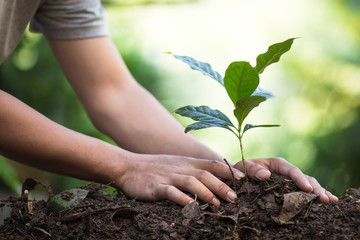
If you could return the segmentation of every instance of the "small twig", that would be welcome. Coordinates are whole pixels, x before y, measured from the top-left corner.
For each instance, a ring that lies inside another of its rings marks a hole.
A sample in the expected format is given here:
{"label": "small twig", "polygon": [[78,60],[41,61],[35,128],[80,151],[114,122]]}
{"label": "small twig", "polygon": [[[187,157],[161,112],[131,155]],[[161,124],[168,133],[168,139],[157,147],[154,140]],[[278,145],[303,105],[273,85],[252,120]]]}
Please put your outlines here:
{"label": "small twig", "polygon": [[223,159],[229,168],[230,172],[232,176],[233,183],[235,191],[236,193],[237,191],[236,184],[236,180],[234,176],[234,174],[231,167],[226,158]]}
{"label": "small twig", "polygon": [[[80,218],[84,218],[86,215],[88,211],[89,210],[85,210],[85,211],[80,212],[69,215],[64,215],[61,219],[61,221],[66,222],[75,221],[79,219]],[[130,208],[130,206],[126,205],[121,205],[123,206],[109,207],[101,208],[93,210],[92,209],[91,215],[92,215],[107,211],[118,211],[118,210]]]}
{"label": "small twig", "polygon": [[16,227],[15,229],[24,236],[26,236],[26,235],[23,231]]}
{"label": "small twig", "polygon": [[[259,193],[252,202],[254,203],[262,194],[263,193]],[[248,194],[250,193],[248,192],[247,192]],[[246,188],[246,190],[247,190],[247,189]]]}
{"label": "small twig", "polygon": [[181,226],[186,227],[194,231],[206,232],[210,232],[212,231],[207,229],[195,228],[190,226],[186,224],[181,223],[176,221],[173,221],[166,219],[161,218],[156,216],[155,218],[158,218],[156,219],[167,221],[165,222],[176,224]]}
{"label": "small twig", "polygon": [[278,187],[279,185],[278,183],[277,185],[269,187],[270,188],[267,188],[264,190],[265,192],[270,191]]}
{"label": "small twig", "polygon": [[313,200],[311,201],[310,202],[310,203],[308,207],[304,216],[307,217],[308,214],[312,204],[314,200]]}
{"label": "small twig", "polygon": [[33,226],[33,228],[37,230],[50,237],[51,238],[52,237],[51,234],[42,228],[37,227]]}

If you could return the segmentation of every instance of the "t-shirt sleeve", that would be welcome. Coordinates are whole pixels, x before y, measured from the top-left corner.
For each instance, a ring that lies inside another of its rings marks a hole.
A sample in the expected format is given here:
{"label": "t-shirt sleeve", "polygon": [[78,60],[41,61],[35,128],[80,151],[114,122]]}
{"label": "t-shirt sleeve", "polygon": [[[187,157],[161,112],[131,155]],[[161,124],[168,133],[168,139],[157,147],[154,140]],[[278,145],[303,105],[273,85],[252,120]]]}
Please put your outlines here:
{"label": "t-shirt sleeve", "polygon": [[41,6],[40,6],[30,24],[30,31],[35,32],[41,32],[47,37],[52,39],[65,40],[77,39],[94,37],[105,36],[109,35],[105,20],[105,11],[101,4],[100,0],[45,0]]}

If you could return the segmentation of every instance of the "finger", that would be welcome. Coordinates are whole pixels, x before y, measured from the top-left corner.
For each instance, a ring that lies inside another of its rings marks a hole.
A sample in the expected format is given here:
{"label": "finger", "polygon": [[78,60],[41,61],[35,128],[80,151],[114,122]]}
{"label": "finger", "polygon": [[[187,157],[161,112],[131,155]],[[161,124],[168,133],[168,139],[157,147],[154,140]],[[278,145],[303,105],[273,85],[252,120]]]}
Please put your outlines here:
{"label": "finger", "polygon": [[318,194],[319,196],[319,201],[324,202],[322,203],[327,203],[329,202],[329,198],[327,194],[326,195],[326,190],[323,188],[321,186],[315,178],[308,176],[307,177],[310,183],[313,187],[313,193]]}
{"label": "finger", "polygon": [[297,184],[298,187],[304,191],[309,192],[313,192],[320,195],[319,198],[320,201],[325,203],[329,201],[338,201],[338,198],[322,187],[321,186],[315,178],[306,175],[302,173],[302,171],[298,168],[292,165],[284,159],[282,158],[274,158],[270,165],[270,170],[279,172],[280,174],[287,175]]}
{"label": "finger", "polygon": [[200,170],[195,173],[194,174],[195,177],[203,184],[213,193],[218,196],[230,202],[236,200],[237,196],[235,192],[227,185],[223,182],[210,173],[204,170]]}
{"label": "finger", "polygon": [[157,189],[155,194],[157,199],[167,199],[180,205],[184,206],[193,201],[193,199],[175,187],[170,185],[162,184],[158,184]]}
{"label": "finger", "polygon": [[[207,171],[218,177],[228,179],[232,179],[232,174],[229,167],[226,163],[224,160],[224,162],[220,162],[215,160],[198,160],[194,162],[194,166],[199,169],[202,169]],[[231,169],[234,175],[235,179],[240,180],[243,176],[244,178],[244,173],[233,167],[231,167]],[[230,162],[228,162],[230,166],[231,166]]]}
{"label": "finger", "polygon": [[339,200],[337,197],[330,192],[328,191],[326,191],[327,196],[329,197],[329,201],[336,202],[340,201]]}
{"label": "finger", "polygon": [[215,194],[216,194],[228,201],[232,201],[236,199],[236,194],[225,184],[211,174],[205,171],[200,171],[191,174],[191,176],[178,174],[178,175],[173,176],[173,184],[178,188],[189,192],[195,195],[196,194],[198,198],[206,202],[211,203],[217,206],[220,205],[220,201],[216,198]]}
{"label": "finger", "polygon": [[210,203],[214,202],[215,204],[220,205],[219,200],[215,200],[216,198],[214,194],[203,184],[197,179],[193,176],[184,175],[178,174],[177,174],[173,176],[173,184],[178,188],[189,192],[193,194],[198,196],[198,198],[206,202]]}
{"label": "finger", "polygon": [[[311,192],[313,189],[312,185],[309,182],[307,178],[301,171],[301,170],[291,164],[282,158],[269,158],[265,159],[261,158],[262,159],[254,159],[246,161],[248,170],[248,173],[250,177],[259,179],[264,180],[270,177],[271,172],[275,172],[284,176],[290,177],[302,191]],[[243,168],[242,163],[238,163],[234,165],[242,170]]]}
{"label": "finger", "polygon": [[[269,178],[271,176],[271,172],[265,167],[255,162],[251,161],[246,161],[246,167],[247,173],[250,178],[255,178],[260,180],[264,180]],[[243,162],[239,162],[234,166],[238,169],[244,172],[245,170]]]}
{"label": "finger", "polygon": [[[306,192],[312,192],[314,188],[314,187],[309,181],[309,177],[304,174],[303,174],[301,170],[288,162],[285,159],[281,158],[272,158],[268,160],[270,161],[269,166],[270,171],[276,172],[282,175],[290,177],[296,184],[299,188]],[[319,184],[318,185],[321,187]]]}

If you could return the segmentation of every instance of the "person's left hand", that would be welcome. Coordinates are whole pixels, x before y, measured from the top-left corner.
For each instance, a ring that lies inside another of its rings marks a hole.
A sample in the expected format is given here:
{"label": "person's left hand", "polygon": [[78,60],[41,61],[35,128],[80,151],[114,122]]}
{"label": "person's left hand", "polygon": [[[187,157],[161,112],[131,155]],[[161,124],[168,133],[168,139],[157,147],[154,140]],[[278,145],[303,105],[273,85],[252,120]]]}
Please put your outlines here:
{"label": "person's left hand", "polygon": [[[249,177],[264,180],[268,179],[273,172],[289,177],[296,183],[299,188],[306,192],[311,192],[319,195],[319,200],[324,203],[331,201],[338,201],[338,198],[322,187],[314,177],[308,176],[302,173],[300,169],[294,166],[282,158],[260,158],[256,159],[246,160],[247,172]],[[243,163],[241,162],[236,163],[234,167],[244,172]]]}

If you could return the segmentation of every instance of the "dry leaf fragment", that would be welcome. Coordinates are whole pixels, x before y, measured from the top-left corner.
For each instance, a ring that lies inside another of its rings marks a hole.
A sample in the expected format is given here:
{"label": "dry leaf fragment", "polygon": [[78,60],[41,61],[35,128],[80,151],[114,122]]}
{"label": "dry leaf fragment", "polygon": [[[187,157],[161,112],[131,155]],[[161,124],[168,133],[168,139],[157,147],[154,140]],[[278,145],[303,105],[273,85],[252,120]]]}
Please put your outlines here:
{"label": "dry leaf fragment", "polygon": [[278,220],[280,224],[284,224],[286,223],[294,217],[306,207],[308,203],[318,197],[318,195],[316,194],[301,192],[291,192],[293,193],[284,194],[284,202]]}
{"label": "dry leaf fragment", "polygon": [[209,203],[205,203],[207,204],[200,205],[199,208],[202,210],[204,210],[209,207]]}
{"label": "dry leaf fragment", "polygon": [[198,204],[196,200],[188,204],[182,209],[182,213],[185,217],[186,218],[191,219],[196,218],[200,216],[200,209]]}
{"label": "dry leaf fragment", "polygon": [[260,186],[258,185],[253,184],[249,182],[245,182],[241,187],[239,190],[240,193],[254,193],[252,192],[260,193]]}
{"label": "dry leaf fragment", "polygon": [[119,206],[119,207],[111,216],[111,218],[112,222],[115,218],[119,218],[128,219],[134,217],[137,213],[137,211],[133,210],[130,206],[126,205],[122,205],[124,206]]}
{"label": "dry leaf fragment", "polygon": [[260,208],[265,209],[277,209],[278,205],[275,200],[275,195],[269,193],[263,197],[259,199],[258,198],[257,204],[258,204]]}
{"label": "dry leaf fragment", "polygon": [[346,191],[346,193],[352,196],[360,197],[360,190],[359,190],[355,188],[348,188]]}

